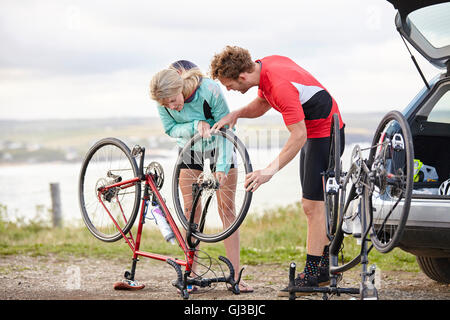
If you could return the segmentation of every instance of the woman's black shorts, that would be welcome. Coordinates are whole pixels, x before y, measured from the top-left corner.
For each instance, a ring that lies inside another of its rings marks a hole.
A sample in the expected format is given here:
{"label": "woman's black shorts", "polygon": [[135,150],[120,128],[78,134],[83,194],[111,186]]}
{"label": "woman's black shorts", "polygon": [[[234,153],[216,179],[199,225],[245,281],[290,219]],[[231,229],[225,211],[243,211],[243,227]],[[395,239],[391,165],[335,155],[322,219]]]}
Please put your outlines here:
{"label": "woman's black shorts", "polygon": [[[301,150],[300,155],[300,178],[303,194],[303,198],[310,200],[323,201],[323,185],[321,173],[326,171],[328,166],[330,143],[330,137],[324,137],[322,138],[309,138]],[[340,130],[341,150],[341,156],[345,147],[345,138],[344,127]]]}
{"label": "woman's black shorts", "polygon": [[[183,161],[180,165],[180,169],[184,169],[197,170],[203,171],[204,165],[204,160],[209,158],[211,172],[216,172],[216,163],[215,150],[203,152],[199,151],[193,151],[192,149],[190,153],[185,152],[183,155]],[[232,162],[230,165],[230,169],[235,168],[235,164],[236,160],[235,157],[235,153],[233,153]],[[183,149],[179,148],[178,153],[179,155]]]}

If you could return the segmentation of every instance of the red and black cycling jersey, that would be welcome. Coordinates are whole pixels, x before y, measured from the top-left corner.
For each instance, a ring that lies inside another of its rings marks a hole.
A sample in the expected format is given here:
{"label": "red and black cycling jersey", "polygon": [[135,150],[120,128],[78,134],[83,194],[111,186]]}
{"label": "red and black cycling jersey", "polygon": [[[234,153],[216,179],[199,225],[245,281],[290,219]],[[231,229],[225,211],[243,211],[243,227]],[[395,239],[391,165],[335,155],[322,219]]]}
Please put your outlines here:
{"label": "red and black cycling jersey", "polygon": [[267,100],[271,106],[282,114],[285,124],[290,125],[305,120],[308,138],[315,138],[328,137],[330,134],[332,115],[338,112],[341,128],[344,125],[336,102],[328,92],[312,75],[289,58],[275,55],[263,58],[256,61],[261,64],[260,83],[259,82],[258,96]]}

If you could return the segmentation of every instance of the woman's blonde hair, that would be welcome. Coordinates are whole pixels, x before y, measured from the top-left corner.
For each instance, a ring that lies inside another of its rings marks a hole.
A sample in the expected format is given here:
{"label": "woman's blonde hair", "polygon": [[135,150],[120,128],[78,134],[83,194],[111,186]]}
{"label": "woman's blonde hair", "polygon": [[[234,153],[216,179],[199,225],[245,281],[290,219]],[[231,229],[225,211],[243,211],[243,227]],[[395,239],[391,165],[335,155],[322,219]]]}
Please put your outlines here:
{"label": "woman's blonde hair", "polygon": [[193,93],[200,83],[203,75],[199,68],[192,68],[188,70],[184,69],[177,69],[173,67],[168,68],[160,71],[154,75],[150,83],[150,95],[152,99],[162,104],[163,99],[177,95],[181,92],[183,96],[185,100]]}

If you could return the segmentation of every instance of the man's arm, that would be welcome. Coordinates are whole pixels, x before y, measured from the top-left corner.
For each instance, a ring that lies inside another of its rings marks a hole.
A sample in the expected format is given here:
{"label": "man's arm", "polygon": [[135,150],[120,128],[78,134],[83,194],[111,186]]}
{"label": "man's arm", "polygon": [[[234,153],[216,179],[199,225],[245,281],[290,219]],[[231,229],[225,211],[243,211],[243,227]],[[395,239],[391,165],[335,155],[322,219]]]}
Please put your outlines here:
{"label": "man's arm", "polygon": [[295,157],[306,142],[307,138],[307,133],[305,124],[304,120],[300,121],[300,122],[287,126],[288,130],[290,131],[290,135],[286,143],[278,156],[273,162],[269,164],[265,170],[273,175],[284,167]]}
{"label": "man's arm", "polygon": [[248,105],[230,113],[219,121],[213,125],[212,130],[218,130],[224,126],[228,125],[231,130],[235,125],[238,118],[256,118],[261,116],[267,112],[271,107],[269,103],[264,99],[258,96],[251,102]]}
{"label": "man's arm", "polygon": [[237,115],[238,113],[238,118],[256,118],[261,116],[267,112],[271,107],[269,103],[265,99],[258,96],[255,99],[246,106],[241,108],[241,109],[236,110]]}
{"label": "man's arm", "polygon": [[254,171],[246,176],[245,186],[247,191],[255,191],[261,184],[265,183],[271,179],[273,175],[279,171],[284,167],[295,157],[306,142],[307,138],[306,126],[304,120],[288,126],[287,127],[290,132],[289,138],[277,158],[268,165],[265,169]]}

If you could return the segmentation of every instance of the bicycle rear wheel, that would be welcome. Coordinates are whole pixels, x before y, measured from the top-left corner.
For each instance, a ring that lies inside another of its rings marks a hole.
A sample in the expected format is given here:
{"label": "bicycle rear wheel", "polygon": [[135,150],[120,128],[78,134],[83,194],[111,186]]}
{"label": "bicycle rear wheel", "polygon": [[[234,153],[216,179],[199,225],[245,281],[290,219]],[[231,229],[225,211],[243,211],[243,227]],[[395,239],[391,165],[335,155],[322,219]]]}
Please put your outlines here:
{"label": "bicycle rear wheel", "polygon": [[[180,152],[174,169],[172,189],[175,210],[183,227],[187,230],[189,225],[189,220],[197,195],[198,199],[193,219],[195,224],[192,230],[192,236],[204,242],[216,242],[225,239],[238,229],[247,214],[252,198],[252,193],[245,190],[244,184],[246,175],[253,171],[247,150],[241,141],[229,130],[222,129],[217,132],[211,133],[211,138],[203,138],[198,134],[191,139]],[[220,171],[227,172],[227,178],[224,186],[219,186],[215,174]]]}
{"label": "bicycle rear wheel", "polygon": [[366,206],[366,213],[372,217],[372,229],[370,235],[372,243],[377,250],[383,253],[387,253],[397,246],[400,240],[408,217],[411,200],[413,181],[413,161],[414,155],[411,132],[408,123],[402,114],[397,111],[390,111],[381,121],[376,131],[368,159],[368,166],[374,175],[369,187],[365,187],[365,197],[368,202]]}
{"label": "bicycle rear wheel", "polygon": [[139,207],[140,194],[141,190],[139,181],[134,183],[112,188],[108,188],[108,186],[137,177],[138,175],[138,169],[135,159],[131,156],[129,148],[125,144],[119,140],[114,138],[106,138],[97,142],[88,152],[82,164],[79,180],[79,203],[83,219],[89,231],[98,239],[107,242],[113,242],[119,240],[122,235],[113,221],[115,220],[124,234],[127,234],[131,228],[136,218]]}
{"label": "bicycle rear wheel", "polygon": [[331,125],[329,158],[327,171],[323,177],[325,210],[326,218],[326,229],[329,240],[331,240],[336,232],[337,222],[338,224],[340,191],[341,163],[340,159],[341,153],[340,124],[338,114],[333,114],[333,120]]}

